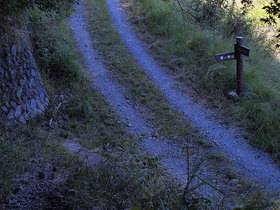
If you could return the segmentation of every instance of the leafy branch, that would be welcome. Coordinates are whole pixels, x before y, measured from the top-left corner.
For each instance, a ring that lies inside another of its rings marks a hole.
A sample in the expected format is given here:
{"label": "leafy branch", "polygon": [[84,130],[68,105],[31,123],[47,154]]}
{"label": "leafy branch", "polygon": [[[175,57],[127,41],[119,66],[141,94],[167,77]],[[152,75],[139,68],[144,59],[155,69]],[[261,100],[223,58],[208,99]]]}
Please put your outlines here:
{"label": "leafy branch", "polygon": [[[199,176],[198,174],[201,168],[206,161],[205,159],[200,161],[199,163],[194,166],[192,170],[190,170],[190,160],[189,147],[186,148],[187,156],[187,181],[182,198],[183,199],[192,192],[198,188],[204,185],[207,185],[217,191],[224,195],[224,194],[221,190],[216,187]],[[191,185],[195,179],[196,177],[199,181],[201,182],[193,187],[191,187]]]}
{"label": "leafy branch", "polygon": [[[262,21],[267,24],[272,25],[276,25],[277,27],[277,22],[279,22],[280,16],[280,3],[278,0],[274,0],[267,5],[262,8],[267,12],[268,17],[264,18],[261,18],[261,22]],[[280,29],[278,26],[277,28],[278,34],[277,32],[276,38],[279,39],[280,37]],[[278,42],[276,45],[276,48],[279,48],[280,46],[280,45]]]}

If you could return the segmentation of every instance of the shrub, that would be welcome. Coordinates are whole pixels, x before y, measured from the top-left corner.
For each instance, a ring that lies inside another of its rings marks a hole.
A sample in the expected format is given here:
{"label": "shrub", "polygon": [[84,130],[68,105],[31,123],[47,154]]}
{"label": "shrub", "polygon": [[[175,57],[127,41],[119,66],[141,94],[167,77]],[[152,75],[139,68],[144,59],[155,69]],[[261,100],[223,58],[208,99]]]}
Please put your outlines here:
{"label": "shrub", "polygon": [[7,0],[2,0],[0,10],[0,44],[6,44],[14,42],[21,40],[20,38],[25,30],[20,30],[27,25],[29,20],[28,18],[30,14],[34,10],[38,9],[47,12],[50,16],[54,13],[58,14],[62,16],[70,16],[72,12],[72,7],[76,1],[77,4],[78,0],[11,0],[13,1]]}
{"label": "shrub", "polygon": [[38,8],[44,11],[50,11],[63,12],[67,14],[71,14],[68,12],[70,7],[78,0],[12,0],[14,1],[6,0],[2,0],[1,5],[0,12],[1,16],[16,16],[20,14],[23,11],[27,9],[33,10],[34,8]]}
{"label": "shrub", "polygon": [[223,19],[226,14],[226,10],[228,7],[228,1],[226,0],[211,0],[207,1],[203,0],[194,0],[189,2],[186,8],[187,8],[188,15],[189,14],[193,17],[195,21],[200,23],[204,23],[206,22],[212,26],[222,19]]}
{"label": "shrub", "polygon": [[[233,4],[230,4],[228,0],[212,0],[208,1],[202,0],[193,0],[188,3],[186,9],[187,14],[192,17],[194,21],[205,27],[218,30],[218,31],[226,36],[237,35],[250,35],[252,25],[249,19],[244,17],[244,12],[249,7],[247,6],[242,10],[237,10]],[[176,0],[179,1],[181,0]]]}
{"label": "shrub", "polygon": [[31,36],[34,48],[34,50],[40,69],[44,71],[47,77],[59,82],[59,80],[66,80],[71,81],[76,79],[79,75],[80,66],[78,61],[79,57],[74,49],[75,44],[71,36],[71,32],[67,23],[64,18],[54,13],[47,13],[42,11],[38,9],[34,9],[30,16]]}

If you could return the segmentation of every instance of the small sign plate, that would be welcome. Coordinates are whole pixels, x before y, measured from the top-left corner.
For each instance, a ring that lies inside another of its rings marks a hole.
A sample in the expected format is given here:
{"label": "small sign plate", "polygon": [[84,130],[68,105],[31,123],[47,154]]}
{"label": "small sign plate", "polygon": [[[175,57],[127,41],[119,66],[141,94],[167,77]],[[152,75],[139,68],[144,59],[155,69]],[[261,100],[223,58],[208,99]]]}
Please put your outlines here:
{"label": "small sign plate", "polygon": [[217,62],[221,62],[231,60],[235,60],[236,58],[236,56],[235,52],[228,52],[230,53],[225,53],[217,54],[215,55],[216,59]]}
{"label": "small sign plate", "polygon": [[250,50],[250,49],[242,45],[239,45],[235,44],[234,47],[236,52],[238,52],[246,56],[249,56]]}

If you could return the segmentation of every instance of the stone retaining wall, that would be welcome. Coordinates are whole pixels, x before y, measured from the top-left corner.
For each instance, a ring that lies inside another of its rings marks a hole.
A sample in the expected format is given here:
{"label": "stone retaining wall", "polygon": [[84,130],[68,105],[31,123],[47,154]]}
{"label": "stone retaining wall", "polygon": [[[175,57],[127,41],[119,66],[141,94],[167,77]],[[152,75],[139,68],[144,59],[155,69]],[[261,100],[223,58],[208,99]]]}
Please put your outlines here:
{"label": "stone retaining wall", "polygon": [[49,98],[36,65],[35,61],[31,52],[27,47],[16,47],[16,45],[13,45],[9,48],[4,46],[0,52],[0,118],[14,122],[27,123],[25,122],[44,112],[49,102]]}

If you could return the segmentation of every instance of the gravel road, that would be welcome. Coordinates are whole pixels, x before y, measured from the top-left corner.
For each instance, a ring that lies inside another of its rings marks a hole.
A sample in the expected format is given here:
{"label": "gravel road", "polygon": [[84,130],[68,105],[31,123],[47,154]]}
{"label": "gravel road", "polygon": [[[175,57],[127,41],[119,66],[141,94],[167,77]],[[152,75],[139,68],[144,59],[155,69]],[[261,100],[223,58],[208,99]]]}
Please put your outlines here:
{"label": "gravel road", "polygon": [[[138,142],[141,149],[142,148],[150,154],[158,158],[163,167],[167,169],[181,183],[186,183],[187,177],[186,173],[187,167],[187,159],[186,152],[182,150],[182,146],[175,143],[170,143],[166,139],[160,138],[153,138],[154,131],[157,129],[145,121],[146,117],[141,114],[138,110],[137,105],[133,104],[125,98],[125,89],[118,84],[112,77],[102,62],[102,57],[98,51],[93,48],[93,41],[86,29],[87,24],[85,19],[86,15],[83,3],[79,4],[77,7],[77,13],[72,18],[70,23],[78,44],[80,50],[87,65],[87,70],[90,74],[93,83],[106,98],[109,103],[120,116],[123,122],[127,124],[127,130],[136,136],[141,135],[143,136],[142,140]],[[205,196],[207,195],[211,196],[215,195],[216,199],[221,199],[224,197],[219,192],[208,186],[205,186],[197,190]],[[201,176],[208,176],[217,177],[216,171],[209,171],[203,170]],[[221,186],[221,188],[226,188],[226,186]],[[68,149],[71,151],[76,148]]]}

